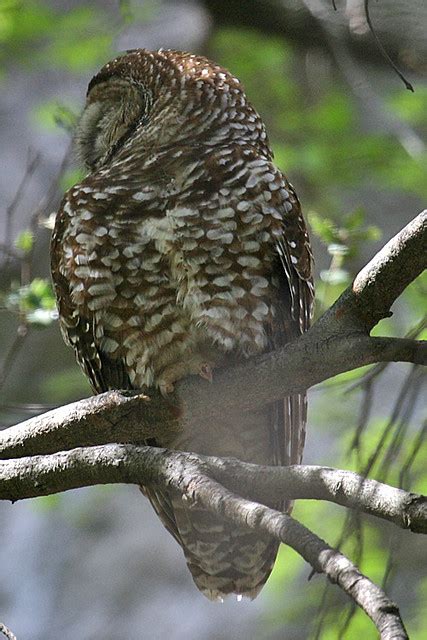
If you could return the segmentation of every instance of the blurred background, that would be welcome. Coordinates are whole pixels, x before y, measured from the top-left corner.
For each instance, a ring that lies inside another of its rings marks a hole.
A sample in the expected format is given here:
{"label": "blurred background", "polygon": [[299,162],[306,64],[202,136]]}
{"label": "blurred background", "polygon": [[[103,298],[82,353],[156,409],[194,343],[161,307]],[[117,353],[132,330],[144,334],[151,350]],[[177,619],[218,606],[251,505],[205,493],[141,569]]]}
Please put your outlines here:
{"label": "blurred background", "polygon": [[[0,423],[2,428],[42,411],[90,395],[90,389],[59,334],[49,277],[49,241],[52,216],[63,192],[83,175],[70,153],[72,131],[91,76],[118,52],[134,47],[183,49],[206,55],[227,67],[244,82],[249,97],[265,120],[277,162],[296,188],[310,225],[316,264],[317,315],[339,295],[353,275],[382,245],[421,210],[427,191],[425,138],[427,119],[426,42],[427,5],[421,0],[375,2],[369,5],[372,22],[386,50],[416,90],[412,94],[383,58],[367,24],[363,0],[332,0],[160,0],[38,1],[0,0]],[[282,548],[273,575],[256,601],[211,604],[194,587],[181,551],[135,486],[97,487],[0,507],[0,620],[12,628],[19,640],[201,639],[295,639],[377,638],[373,625],[319,575],[309,579],[310,569],[291,549]],[[413,491],[427,491],[426,451],[422,391],[424,380],[419,368],[408,365],[369,367],[332,380],[311,391],[305,462],[353,469]],[[333,545],[337,544],[398,602],[412,640],[422,640],[427,626],[427,551],[418,537],[367,517],[349,516],[339,507],[313,502],[298,503],[293,514]],[[426,280],[417,279],[395,305],[393,317],[375,328],[380,335],[425,336]]]}

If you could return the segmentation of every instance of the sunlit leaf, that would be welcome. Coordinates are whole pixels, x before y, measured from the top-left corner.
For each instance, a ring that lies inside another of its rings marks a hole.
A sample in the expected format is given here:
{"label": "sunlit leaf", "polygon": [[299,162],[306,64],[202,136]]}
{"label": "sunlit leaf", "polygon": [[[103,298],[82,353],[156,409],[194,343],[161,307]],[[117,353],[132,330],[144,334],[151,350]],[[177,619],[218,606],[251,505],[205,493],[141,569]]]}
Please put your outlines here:
{"label": "sunlit leaf", "polygon": [[63,129],[69,133],[72,132],[76,124],[78,109],[71,109],[69,105],[65,105],[55,100],[43,103],[42,103],[33,109],[33,119],[38,125],[48,130],[53,130],[59,128]]}
{"label": "sunlit leaf", "polygon": [[25,253],[29,253],[32,249],[34,244],[34,238],[33,233],[29,229],[25,229],[19,233],[14,243],[17,249],[18,249]]}

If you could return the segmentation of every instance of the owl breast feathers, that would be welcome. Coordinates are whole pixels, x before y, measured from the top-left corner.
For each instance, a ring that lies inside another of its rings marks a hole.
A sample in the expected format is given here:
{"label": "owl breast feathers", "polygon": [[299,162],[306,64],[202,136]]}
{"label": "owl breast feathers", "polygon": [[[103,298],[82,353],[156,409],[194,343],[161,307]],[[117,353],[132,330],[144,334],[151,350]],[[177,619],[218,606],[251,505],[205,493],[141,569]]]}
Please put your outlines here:
{"label": "owl breast feathers", "polygon": [[[146,389],[157,386],[166,396],[180,378],[196,374],[210,380],[216,369],[278,347],[295,338],[309,327],[313,296],[309,239],[296,194],[284,175],[275,167],[262,120],[249,102],[238,80],[223,68],[202,57],[174,51],[133,50],[105,65],[89,84],[86,105],[77,127],[76,146],[89,174],[66,193],[58,213],[52,241],[52,269],[62,332],[96,393],[111,389]],[[278,549],[275,542],[217,520],[204,510],[186,507],[178,497],[146,487],[145,491],[162,520],[182,546],[195,583],[209,597],[215,599],[232,592],[255,598],[270,572]],[[306,407],[303,395],[293,395],[242,418],[241,425],[225,416],[215,425],[200,423],[169,438],[163,434],[155,444],[213,455],[230,455],[259,464],[291,464],[300,462],[304,439]]]}

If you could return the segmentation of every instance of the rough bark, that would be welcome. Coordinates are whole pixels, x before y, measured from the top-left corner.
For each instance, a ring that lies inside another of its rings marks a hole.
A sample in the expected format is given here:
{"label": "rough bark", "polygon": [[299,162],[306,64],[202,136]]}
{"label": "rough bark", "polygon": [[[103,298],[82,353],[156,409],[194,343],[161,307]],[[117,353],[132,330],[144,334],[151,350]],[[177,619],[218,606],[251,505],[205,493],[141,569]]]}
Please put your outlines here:
{"label": "rough bark", "polygon": [[427,533],[427,499],[342,470],[304,466],[273,468],[138,445],[162,431],[178,430],[183,423],[202,417],[207,423],[225,410],[238,415],[296,391],[302,391],[339,373],[377,362],[403,361],[421,364],[427,361],[426,343],[410,339],[371,337],[368,333],[381,319],[390,315],[390,307],[400,294],[427,266],[427,212],[423,212],[390,241],[359,274],[335,304],[301,338],[279,350],[251,360],[231,369],[218,371],[212,384],[191,377],[178,384],[174,395],[167,402],[155,391],[150,396],[113,391],[57,409],[0,432],[0,499],[13,501],[101,483],[128,483],[164,486],[238,524],[266,533],[291,546],[318,571],[340,586],[372,619],[383,640],[408,638],[396,607],[382,590],[361,573],[348,559],[291,517],[268,508],[273,498],[328,500],[390,521],[401,527],[420,533]]}

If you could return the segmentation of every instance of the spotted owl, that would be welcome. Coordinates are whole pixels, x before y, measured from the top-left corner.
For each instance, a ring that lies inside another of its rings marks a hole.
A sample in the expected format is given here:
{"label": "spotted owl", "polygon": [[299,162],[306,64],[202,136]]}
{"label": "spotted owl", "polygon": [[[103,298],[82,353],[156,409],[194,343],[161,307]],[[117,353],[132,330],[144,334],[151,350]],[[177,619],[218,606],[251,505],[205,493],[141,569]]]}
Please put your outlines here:
{"label": "spotted owl", "polygon": [[[89,83],[86,103],[76,131],[76,149],[89,174],[65,194],[57,214],[51,249],[52,273],[56,293],[61,330],[96,393],[112,389],[160,390],[168,398],[178,380],[191,375],[211,379],[218,369],[277,348],[301,335],[309,326],[313,300],[312,259],[306,227],[294,189],[275,165],[263,122],[247,98],[240,83],[230,72],[205,58],[172,50],[149,51],[137,48],[107,63]],[[229,593],[255,598],[269,576],[277,553],[277,542],[221,520],[196,505],[189,505],[167,489],[144,487],[145,492],[164,524],[181,546],[196,586],[210,599],[221,599]],[[262,465],[287,465],[301,462],[307,408],[304,395],[292,395],[237,420],[225,415],[212,424],[207,420],[182,429],[179,434],[161,434],[149,444],[211,455],[230,456]],[[289,504],[275,502],[271,507],[290,510]]]}

